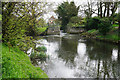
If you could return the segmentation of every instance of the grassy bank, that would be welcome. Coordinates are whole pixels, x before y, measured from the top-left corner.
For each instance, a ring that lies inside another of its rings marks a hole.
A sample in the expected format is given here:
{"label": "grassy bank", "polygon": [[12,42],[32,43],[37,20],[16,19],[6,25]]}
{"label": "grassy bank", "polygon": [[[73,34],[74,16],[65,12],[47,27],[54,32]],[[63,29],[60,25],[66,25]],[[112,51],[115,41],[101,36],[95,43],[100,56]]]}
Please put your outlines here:
{"label": "grassy bank", "polygon": [[81,36],[89,38],[93,38],[98,40],[105,41],[109,42],[118,43],[118,42],[120,39],[120,37],[118,35],[118,29],[117,28],[113,28],[110,32],[105,35],[100,34],[98,30],[93,29],[85,32],[81,34]]}
{"label": "grassy bank", "polygon": [[10,53],[9,50],[8,46],[7,46],[4,44],[2,44],[2,78],[48,78],[48,76],[43,72],[45,71],[43,71],[38,67],[36,67],[32,65],[30,60],[28,56],[23,52],[18,49],[20,48],[14,48],[10,49]]}

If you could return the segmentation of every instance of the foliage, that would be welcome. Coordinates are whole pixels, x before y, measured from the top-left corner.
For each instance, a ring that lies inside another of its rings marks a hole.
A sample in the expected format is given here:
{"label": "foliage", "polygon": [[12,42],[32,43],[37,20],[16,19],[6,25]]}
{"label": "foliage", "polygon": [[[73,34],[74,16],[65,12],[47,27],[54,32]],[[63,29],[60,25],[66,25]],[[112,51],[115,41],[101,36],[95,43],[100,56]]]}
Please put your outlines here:
{"label": "foliage", "polygon": [[72,16],[68,24],[67,23],[67,27],[75,27],[82,26],[84,22],[83,22],[81,17],[74,16],[73,18]]}
{"label": "foliage", "polygon": [[30,58],[33,60],[36,59],[45,60],[47,56],[45,52],[47,51],[47,50],[45,46],[41,46],[40,48],[40,46],[36,48],[31,52]]}
{"label": "foliage", "polygon": [[100,18],[98,17],[95,17],[87,19],[87,21],[85,25],[86,30],[97,29],[98,29],[98,25],[100,22]]}
{"label": "foliage", "polygon": [[[0,41],[0,65],[2,65],[2,43]],[[2,79],[2,66],[0,66],[0,79]]]}
{"label": "foliage", "polygon": [[92,33],[90,34],[95,33],[98,31],[95,29],[91,29],[93,30],[89,30],[88,33]]}
{"label": "foliage", "polygon": [[118,13],[117,16],[117,21],[120,21],[120,13]]}
{"label": "foliage", "polygon": [[2,21],[2,15],[0,13],[0,21]]}
{"label": "foliage", "polygon": [[88,30],[94,29],[99,30],[100,33],[104,35],[106,35],[106,33],[110,31],[111,27],[111,23],[109,19],[108,18],[104,18],[94,17],[93,18],[87,19],[87,22],[85,28]]}
{"label": "foliage", "polygon": [[46,47],[44,46],[40,46],[42,47],[38,47],[34,50],[40,51],[38,52],[43,51],[45,51],[43,52],[47,51]]}
{"label": "foliage", "polygon": [[0,40],[2,40],[2,34],[0,34]]}
{"label": "foliage", "polygon": [[30,60],[29,59],[29,58],[25,53],[21,51],[17,48],[12,48],[10,52],[9,53],[9,48],[3,44],[2,47],[2,77],[5,78],[48,78],[48,76],[38,67],[36,67],[32,65]]}
{"label": "foliage", "polygon": [[118,27],[120,25],[116,24],[112,24],[112,27]]}
{"label": "foliage", "polygon": [[0,42],[2,39],[2,24],[1,26],[2,20],[2,15],[0,13]]}
{"label": "foliage", "polygon": [[61,24],[64,31],[65,31],[66,27],[66,26],[69,22],[70,18],[74,16],[77,16],[79,7],[76,7],[74,2],[69,2],[71,3],[67,2],[65,2],[63,3],[57,7],[56,13],[58,14],[58,18],[61,20]]}
{"label": "foliage", "polygon": [[39,35],[44,32],[46,31],[47,27],[37,27],[37,32],[36,30],[37,35]]}
{"label": "foliage", "polygon": [[35,52],[31,52],[30,58],[36,58],[37,57],[37,53]]}
{"label": "foliage", "polygon": [[120,36],[119,38],[118,34],[108,34],[104,36],[102,35],[96,36],[99,38],[103,38],[111,40],[116,41],[120,40]]}
{"label": "foliage", "polygon": [[45,52],[41,51],[42,52],[38,52],[34,51],[36,52],[31,52],[31,53],[30,57],[32,60],[35,59],[45,60],[47,56]]}
{"label": "foliage", "polygon": [[[28,50],[29,48],[30,47],[34,45],[33,41],[34,39],[32,37],[38,35],[39,33],[40,35],[43,30],[44,32],[46,28],[42,28],[40,27],[44,25],[44,21],[41,17],[39,20],[37,18],[41,16],[42,12],[36,12],[36,10],[42,10],[42,8],[40,7],[36,7],[40,4],[38,3],[21,3],[11,2],[13,3],[9,2],[3,2],[2,8],[3,16],[2,14],[3,20],[3,26],[2,24],[3,28],[2,30],[3,34],[3,42],[11,42],[9,43],[13,46],[17,46],[16,45],[20,47],[20,49],[24,51],[24,50]],[[42,6],[41,4],[40,6]],[[29,37],[30,35],[31,37]]]}
{"label": "foliage", "polygon": [[82,20],[81,22],[82,18],[81,17],[75,16],[73,17],[71,17],[69,22],[74,23],[82,24]]}
{"label": "foliage", "polygon": [[34,40],[33,37],[27,36],[25,37],[18,42],[17,41],[17,45],[20,49],[21,50],[25,52],[26,53],[28,52],[26,51],[32,47],[33,49],[35,46]]}
{"label": "foliage", "polygon": [[42,59],[40,60],[45,60],[47,56],[44,52],[40,52],[38,55],[38,58]]}
{"label": "foliage", "polygon": [[98,25],[99,29],[98,29],[101,34],[106,35],[107,33],[108,32],[109,32],[111,28],[111,24],[108,18],[105,18],[101,19],[99,24]]}

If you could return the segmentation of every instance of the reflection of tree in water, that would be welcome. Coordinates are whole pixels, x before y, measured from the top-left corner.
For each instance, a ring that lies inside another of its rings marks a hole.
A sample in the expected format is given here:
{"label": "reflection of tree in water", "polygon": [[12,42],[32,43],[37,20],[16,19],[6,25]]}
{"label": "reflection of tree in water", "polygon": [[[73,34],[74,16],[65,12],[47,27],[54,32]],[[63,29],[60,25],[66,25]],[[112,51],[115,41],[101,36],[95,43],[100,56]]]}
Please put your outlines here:
{"label": "reflection of tree in water", "polygon": [[90,59],[95,60],[101,59],[99,60],[111,59],[112,55],[113,46],[106,43],[98,42],[97,42],[94,40],[87,40],[86,43],[86,50]]}
{"label": "reflection of tree in water", "polygon": [[77,45],[78,43],[76,39],[72,38],[73,39],[62,38],[61,43],[60,49],[59,49],[58,53],[58,57],[60,57],[61,58],[67,62],[69,61],[73,63],[74,61],[74,59],[77,53]]}
{"label": "reflection of tree in water", "polygon": [[118,70],[119,80],[120,78],[120,43],[119,41],[118,50]]}
{"label": "reflection of tree in water", "polygon": [[97,65],[97,75],[98,79],[100,77],[106,78],[107,76],[108,78],[113,77],[115,78],[119,76],[118,73],[118,69],[119,69],[116,61],[112,60],[112,51],[115,46],[116,48],[116,46],[108,44],[109,43],[105,43],[97,41],[97,42],[94,40],[87,40],[86,43],[86,51],[91,61],[92,60],[96,60],[97,62],[96,61]]}

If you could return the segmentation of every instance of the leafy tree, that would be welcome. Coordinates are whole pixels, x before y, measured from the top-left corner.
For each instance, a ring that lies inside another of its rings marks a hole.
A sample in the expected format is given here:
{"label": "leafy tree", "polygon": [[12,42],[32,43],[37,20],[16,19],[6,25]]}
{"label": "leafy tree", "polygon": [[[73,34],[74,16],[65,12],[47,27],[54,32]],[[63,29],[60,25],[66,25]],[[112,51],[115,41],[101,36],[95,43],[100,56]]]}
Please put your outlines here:
{"label": "leafy tree", "polygon": [[117,20],[118,20],[119,28],[118,27],[119,35],[117,36],[120,36],[120,13],[118,13]]}
{"label": "leafy tree", "polygon": [[67,23],[67,27],[77,27],[83,24],[82,17],[74,16],[73,18],[72,16],[68,24]]}
{"label": "leafy tree", "polygon": [[111,23],[108,18],[104,18],[102,19],[101,19],[99,24],[98,25],[98,29],[101,34],[106,35],[108,31],[109,32],[111,28]]}
{"label": "leafy tree", "polygon": [[3,39],[6,33],[7,36],[6,31],[7,33],[7,27],[10,25],[7,24],[11,18],[11,14],[12,16],[11,12],[12,13],[16,3],[14,1],[13,3],[9,2],[7,3],[3,2],[2,5],[2,14],[3,12],[2,17],[2,29]]}
{"label": "leafy tree", "polygon": [[97,29],[98,29],[98,25],[100,21],[100,18],[98,17],[95,17],[87,19],[87,21],[85,25],[87,26],[85,26],[86,30]]}
{"label": "leafy tree", "polygon": [[111,20],[110,22],[109,18],[105,18],[93,17],[94,18],[87,19],[87,22],[85,27],[87,31],[88,30],[94,29],[99,30],[100,33],[104,35],[108,34],[106,33],[110,31],[111,27]]}
{"label": "leafy tree", "polygon": [[[15,45],[19,46],[20,49],[24,51],[29,49],[31,47],[35,47],[32,45],[34,45],[32,36],[33,36],[37,35],[38,31],[37,29],[38,29],[36,25],[38,25],[38,23],[37,22],[39,17],[42,16],[43,12],[41,12],[42,8],[41,4],[37,3],[31,3],[27,2],[25,3],[7,2],[3,2],[2,8],[3,16],[2,14],[3,18],[2,16],[3,21],[2,25],[3,29],[2,27],[3,35],[3,42],[11,42],[9,43],[13,46],[17,46]],[[27,35],[31,35],[31,37],[29,36]],[[43,23],[43,20],[39,20],[42,21]],[[37,6],[40,5],[39,7]]]}
{"label": "leafy tree", "polygon": [[66,25],[68,24],[71,17],[76,16],[78,15],[78,11],[79,7],[76,7],[74,2],[69,2],[71,3],[65,2],[63,3],[59,6],[58,6],[56,11],[54,11],[58,14],[58,18],[61,20],[62,28],[65,32],[66,29]]}

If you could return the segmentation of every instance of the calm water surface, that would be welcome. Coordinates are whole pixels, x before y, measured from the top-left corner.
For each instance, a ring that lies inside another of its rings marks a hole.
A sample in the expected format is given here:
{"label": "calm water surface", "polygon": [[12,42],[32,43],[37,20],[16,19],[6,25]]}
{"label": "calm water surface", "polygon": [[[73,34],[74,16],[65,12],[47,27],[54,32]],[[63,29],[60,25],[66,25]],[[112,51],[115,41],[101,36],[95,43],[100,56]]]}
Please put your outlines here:
{"label": "calm water surface", "polygon": [[39,46],[44,45],[47,49],[47,50],[46,54],[50,56],[45,60],[47,61],[42,63],[38,62],[39,63],[38,66],[39,66],[46,72],[50,79],[51,78],[98,78],[120,78],[120,54],[118,49],[118,45],[115,45],[107,43],[97,41],[88,39],[84,39],[82,38],[78,35],[73,35],[62,33],[60,34],[62,35],[55,35],[47,36],[40,40],[37,41],[42,43],[36,45]]}

